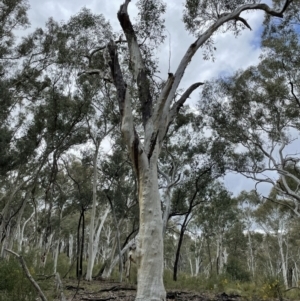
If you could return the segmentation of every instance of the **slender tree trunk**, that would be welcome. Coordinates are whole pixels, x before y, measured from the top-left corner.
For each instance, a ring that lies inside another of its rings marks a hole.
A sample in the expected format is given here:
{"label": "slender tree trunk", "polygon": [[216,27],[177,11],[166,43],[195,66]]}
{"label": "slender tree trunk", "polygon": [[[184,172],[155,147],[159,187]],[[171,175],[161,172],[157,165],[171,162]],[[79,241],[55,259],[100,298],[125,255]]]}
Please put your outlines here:
{"label": "slender tree trunk", "polygon": [[254,261],[254,257],[252,243],[251,234],[249,230],[248,228],[248,240],[249,256],[249,268],[251,272],[253,280],[255,278],[255,274]]}
{"label": "slender tree trunk", "polygon": [[81,231],[82,230],[81,244],[80,251],[81,249],[80,256],[80,263],[79,267],[80,271],[80,278],[83,274],[83,262],[84,246],[84,238],[85,238],[84,236],[85,232],[84,234],[85,228],[85,220],[84,209],[82,212],[82,227]]}
{"label": "slender tree trunk", "polygon": [[73,254],[73,243],[74,241],[73,236],[74,235],[70,234],[69,239],[69,263],[72,264]]}
{"label": "slender tree trunk", "polygon": [[[6,202],[4,207],[1,212],[1,220],[2,218],[0,225],[0,246],[6,237],[7,222],[9,210],[11,204],[16,194],[23,186],[26,182],[27,181],[23,181],[12,191],[7,201]],[[0,257],[2,257],[4,253],[4,247],[2,244],[2,247]],[[4,196],[1,199],[2,203],[3,202]],[[18,179],[18,177],[16,181],[17,183]]]}
{"label": "slender tree trunk", "polygon": [[23,239],[24,235],[25,228],[27,224],[31,219],[34,216],[35,212],[34,210],[33,212],[29,218],[24,222],[21,229],[20,230],[18,240],[18,251],[21,252],[22,248]]}
{"label": "slender tree trunk", "polygon": [[186,215],[185,219],[182,225],[179,238],[176,252],[174,265],[173,270],[173,280],[176,281],[177,281],[178,264],[179,262],[181,246],[183,241],[183,238],[185,230],[186,225],[185,224],[187,220],[187,216],[189,215]]}
{"label": "slender tree trunk", "polygon": [[87,267],[86,280],[91,281],[92,279],[92,274],[94,262],[93,258],[95,258],[93,252],[94,254],[94,243],[95,221],[96,212],[97,198],[97,183],[98,177],[97,164],[97,160],[99,151],[100,143],[101,139],[98,143],[97,141],[95,146],[96,148],[93,161],[93,200],[89,230],[89,234],[88,255],[88,260]]}
{"label": "slender tree trunk", "polygon": [[57,270],[58,255],[59,253],[59,245],[60,241],[59,238],[56,242],[56,245],[54,253],[54,262],[53,269],[53,273],[56,274]]}
{"label": "slender tree trunk", "polygon": [[[107,217],[110,210],[107,208],[104,213],[100,218],[99,216],[99,220],[101,220],[100,224],[98,227],[97,232],[94,239],[93,245],[93,249],[92,258],[89,258],[90,263],[91,265],[90,276],[91,278],[89,279],[92,280],[92,273],[95,261],[95,260],[99,245],[100,237],[101,232],[105,221]],[[86,280],[90,280],[88,279],[88,273],[87,273]]]}
{"label": "slender tree trunk", "polygon": [[25,200],[24,198],[23,203],[19,212],[18,217],[16,223],[16,233],[15,237],[17,241],[18,247],[18,252],[20,252],[21,251],[20,246],[22,245],[23,235],[21,235],[21,223],[23,215],[27,202],[27,198],[25,196]]}
{"label": "slender tree trunk", "polygon": [[79,220],[77,230],[77,253],[76,270],[76,276],[79,280],[79,278],[82,274],[82,272],[80,270],[80,264],[79,264],[81,256],[81,251],[80,234],[80,230],[82,218],[82,211],[79,218]]}
{"label": "slender tree trunk", "polygon": [[191,276],[194,276],[193,267],[192,259],[190,257],[189,259],[190,268],[191,272]]}
{"label": "slender tree trunk", "polygon": [[[117,264],[119,259],[119,255],[114,258],[109,266],[105,268],[105,269],[102,276],[104,277],[102,278],[109,278],[111,275],[113,269],[116,265]],[[135,240],[137,239],[133,238],[125,245],[121,252],[122,257],[128,249],[137,241]]]}
{"label": "slender tree trunk", "polygon": [[195,259],[195,274],[193,275],[198,276],[200,267],[200,258],[198,255]]}
{"label": "slender tree trunk", "polygon": [[217,275],[222,274],[224,265],[223,250],[223,237],[222,233],[218,233],[217,238],[217,252],[216,265]]}
{"label": "slender tree trunk", "polygon": [[212,259],[211,256],[210,241],[209,237],[208,236],[206,237],[207,245],[209,259],[210,269],[210,273],[212,273],[213,267]]}
{"label": "slender tree trunk", "polygon": [[119,227],[118,222],[116,216],[115,209],[112,202],[112,201],[108,194],[107,197],[109,201],[110,204],[113,217],[116,230],[117,234],[117,243],[119,258],[119,268],[120,278],[120,282],[122,282],[123,271],[122,254],[121,250],[120,235]]}
{"label": "slender tree trunk", "polygon": [[177,272],[179,259],[181,246],[182,244],[184,234],[187,226],[190,220],[189,217],[192,211],[193,207],[194,201],[198,193],[198,189],[197,185],[198,179],[196,182],[196,189],[189,203],[189,207],[184,220],[181,228],[180,235],[177,248],[175,259],[173,271],[173,280],[176,281],[177,281]]}
{"label": "slender tree trunk", "polygon": [[[167,225],[170,213],[171,205],[171,187],[168,187],[165,192],[164,199],[165,205],[165,209],[163,215],[163,234],[165,234],[166,233]],[[168,184],[169,186],[169,183]]]}
{"label": "slender tree trunk", "polygon": [[284,283],[286,290],[288,287],[287,270],[287,268],[286,261],[283,248],[283,234],[278,232],[277,235],[279,248],[281,260],[281,266],[282,274]]}

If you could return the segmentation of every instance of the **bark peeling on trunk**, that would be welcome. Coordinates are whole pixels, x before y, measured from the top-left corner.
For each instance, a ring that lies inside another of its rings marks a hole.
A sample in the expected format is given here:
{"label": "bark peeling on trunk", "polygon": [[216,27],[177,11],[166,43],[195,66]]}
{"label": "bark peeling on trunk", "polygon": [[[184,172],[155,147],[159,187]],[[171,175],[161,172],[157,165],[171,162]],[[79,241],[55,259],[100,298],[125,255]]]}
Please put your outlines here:
{"label": "bark peeling on trunk", "polygon": [[138,280],[138,288],[136,300],[165,300],[166,293],[164,288],[163,279],[163,249],[162,216],[159,192],[158,190],[157,167],[157,157],[154,153],[148,167],[149,168],[140,168],[139,175],[139,194],[140,216],[140,222],[139,237],[137,247]]}

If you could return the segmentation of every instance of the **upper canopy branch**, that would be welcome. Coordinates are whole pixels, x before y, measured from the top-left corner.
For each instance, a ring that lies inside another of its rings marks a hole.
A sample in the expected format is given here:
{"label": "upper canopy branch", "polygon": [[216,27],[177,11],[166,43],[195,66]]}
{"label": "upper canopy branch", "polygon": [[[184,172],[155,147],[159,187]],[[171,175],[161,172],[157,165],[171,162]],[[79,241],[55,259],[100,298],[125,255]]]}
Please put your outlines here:
{"label": "upper canopy branch", "polygon": [[115,86],[117,90],[118,99],[119,103],[119,108],[121,116],[123,119],[124,113],[124,109],[125,101],[127,86],[123,78],[123,76],[121,68],[119,62],[116,44],[115,44],[113,40],[112,40],[108,43],[107,47],[109,55],[111,60],[109,63],[110,68],[113,81]]}
{"label": "upper canopy branch", "polygon": [[[169,109],[168,107],[164,105],[167,98],[168,97],[161,98],[160,107],[158,112],[157,113],[158,124],[159,138],[159,143],[161,144],[167,132],[169,125],[172,123],[180,109],[183,105],[192,92],[200,86],[204,84],[205,83],[198,82],[200,83],[195,83],[190,86],[177,101],[173,104],[172,108]],[[165,87],[169,89],[165,92],[171,93],[170,92],[171,87],[168,87],[168,81]],[[172,81],[170,81],[170,84],[172,84],[174,79],[172,75]]]}
{"label": "upper canopy branch", "polygon": [[262,10],[269,14],[273,16],[279,17],[283,17],[283,14],[291,3],[294,1],[292,0],[286,0],[286,1],[283,7],[280,11],[275,10],[271,8],[266,4],[262,3],[250,4],[246,4],[241,6],[235,10],[230,13],[222,14],[220,18],[213,24],[202,34],[200,35],[194,43],[190,45],[182,59],[178,67],[174,76],[174,82],[165,105],[169,107],[173,99],[179,85],[186,69],[189,63],[199,48],[204,45],[207,40],[213,35],[216,30],[226,23],[233,20],[237,20],[242,22],[249,28],[250,26],[244,19],[239,16],[243,11],[252,10]]}
{"label": "upper canopy branch", "polygon": [[139,137],[135,129],[133,118],[131,102],[131,96],[123,77],[122,71],[119,63],[117,49],[116,45],[113,40],[107,46],[109,54],[111,60],[109,63],[114,84],[117,90],[118,99],[119,103],[119,108],[122,122],[121,129],[124,135],[135,169],[138,175],[140,162],[139,157],[140,153],[142,153],[142,148]]}
{"label": "upper canopy branch", "polygon": [[170,110],[171,113],[170,118],[170,123],[174,119],[179,111],[179,110],[183,105],[185,103],[186,99],[190,97],[191,93],[200,86],[205,84],[201,82],[199,82],[191,85],[184,93],[180,98],[180,99],[176,101]]}
{"label": "upper canopy branch", "polygon": [[144,127],[146,127],[147,122],[152,116],[152,99],[150,91],[149,80],[147,76],[147,71],[141,54],[140,47],[137,41],[137,37],[133,28],[128,12],[128,5],[131,0],[126,0],[120,7],[117,15],[121,26],[126,37],[129,49],[130,57],[130,66],[132,70],[134,78],[137,84],[138,89],[138,93],[141,104],[142,115]]}
{"label": "upper canopy branch", "polygon": [[[84,56],[88,59],[91,64],[91,60],[93,56],[94,55],[98,52],[106,49],[107,48],[107,44],[103,45],[105,46],[100,46],[92,50]],[[126,40],[122,40],[122,34],[119,39],[114,41],[115,44],[126,43]]]}

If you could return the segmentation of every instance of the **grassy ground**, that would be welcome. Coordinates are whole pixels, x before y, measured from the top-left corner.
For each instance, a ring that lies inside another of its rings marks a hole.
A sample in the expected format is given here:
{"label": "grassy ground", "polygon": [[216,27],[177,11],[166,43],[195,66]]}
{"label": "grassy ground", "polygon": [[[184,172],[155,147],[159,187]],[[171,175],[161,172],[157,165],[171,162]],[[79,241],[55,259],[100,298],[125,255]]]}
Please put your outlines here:
{"label": "grassy ground", "polygon": [[[179,274],[178,281],[173,282],[171,271],[165,271],[164,280],[169,300],[199,300],[203,301],[214,300],[226,301],[227,300],[237,301],[244,300],[254,301],[267,300],[300,300],[300,289],[296,288],[285,290],[282,283],[277,279],[271,278],[259,278],[254,282],[247,282],[235,281],[224,275],[207,278],[203,277],[193,277],[183,274]],[[87,300],[91,301],[120,300],[134,300],[136,292],[136,269],[133,267],[131,278],[127,282],[119,283],[118,280],[119,276],[117,272],[114,273],[111,280],[96,280],[89,282],[82,280],[79,281],[74,278],[75,274],[72,269],[66,278],[63,277],[68,269],[68,265],[60,264],[59,269],[63,284],[63,292],[68,301],[72,301]],[[0,261],[0,301],[38,301],[36,292],[31,284],[26,277],[19,264],[16,260],[12,259],[9,261]],[[49,267],[42,271],[35,271],[30,262],[30,258],[27,259],[29,269],[32,276],[36,279],[42,290],[46,295],[49,301],[60,300],[60,292],[57,288],[54,276],[51,276],[52,265],[49,261]],[[46,275],[50,275],[50,277],[41,276],[41,272]]]}

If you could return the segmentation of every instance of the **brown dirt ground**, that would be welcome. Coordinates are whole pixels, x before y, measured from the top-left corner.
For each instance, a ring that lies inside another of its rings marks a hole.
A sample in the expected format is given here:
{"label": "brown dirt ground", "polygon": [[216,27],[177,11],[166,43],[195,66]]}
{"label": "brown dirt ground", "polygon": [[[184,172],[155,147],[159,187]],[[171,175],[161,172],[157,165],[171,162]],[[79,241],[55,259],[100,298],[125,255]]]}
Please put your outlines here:
{"label": "brown dirt ground", "polygon": [[[68,301],[105,301],[112,300],[131,301],[135,300],[136,290],[136,286],[124,283],[121,284],[117,282],[95,280],[91,282],[83,281],[82,280],[79,284],[74,281],[67,281],[64,285],[64,289],[65,295]],[[167,291],[167,300],[188,301],[186,300],[197,301],[241,301],[246,300],[241,297],[237,295],[228,295],[224,293],[215,295],[211,294],[203,293],[199,293],[184,291]]]}

